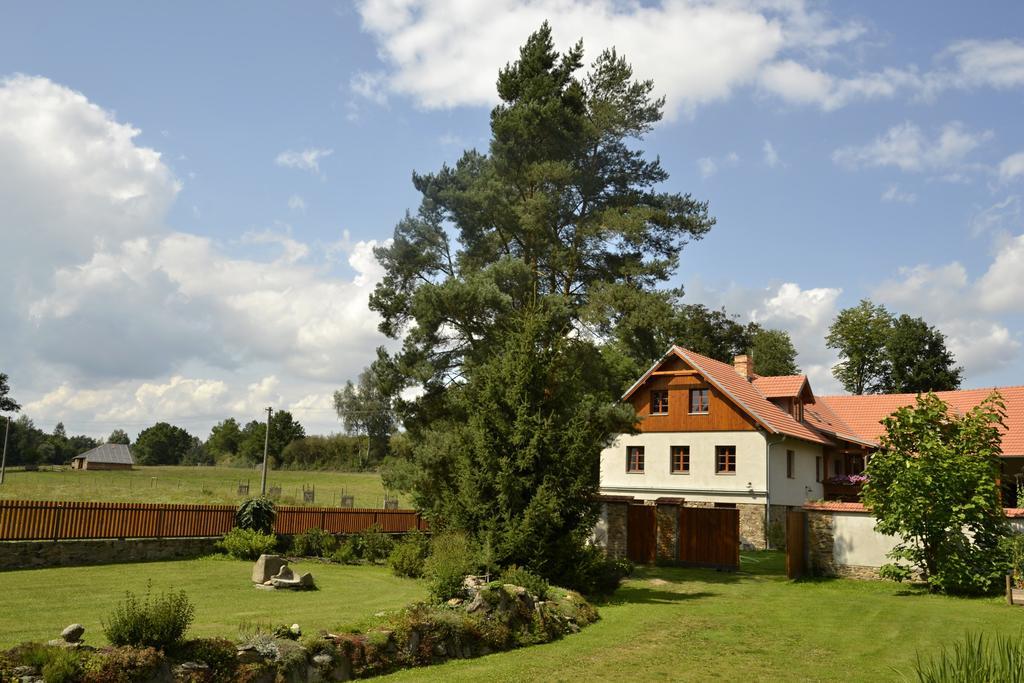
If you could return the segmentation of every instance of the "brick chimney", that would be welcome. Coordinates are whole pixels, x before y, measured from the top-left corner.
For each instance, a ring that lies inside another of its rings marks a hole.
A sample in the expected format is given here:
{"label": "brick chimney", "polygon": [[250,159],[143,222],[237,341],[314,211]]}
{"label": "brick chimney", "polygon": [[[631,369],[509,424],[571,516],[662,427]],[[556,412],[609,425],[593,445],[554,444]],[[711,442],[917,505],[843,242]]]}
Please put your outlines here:
{"label": "brick chimney", "polygon": [[747,355],[739,355],[734,357],[734,368],[738,374],[748,381],[750,381],[754,375],[753,360]]}

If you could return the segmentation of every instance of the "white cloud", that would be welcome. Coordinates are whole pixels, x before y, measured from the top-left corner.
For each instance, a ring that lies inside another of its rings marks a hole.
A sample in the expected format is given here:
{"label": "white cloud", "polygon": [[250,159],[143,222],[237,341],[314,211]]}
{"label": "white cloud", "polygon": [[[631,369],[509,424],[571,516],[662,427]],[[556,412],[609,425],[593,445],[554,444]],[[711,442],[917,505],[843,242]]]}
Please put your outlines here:
{"label": "white cloud", "polygon": [[1024,228],[1024,222],[1020,198],[1018,195],[1010,195],[1004,199],[977,212],[970,220],[969,225],[972,236],[977,237],[984,234],[1000,234]]}
{"label": "white cloud", "polygon": [[968,154],[993,136],[992,131],[969,132],[962,123],[956,121],[945,124],[934,138],[930,138],[915,124],[909,121],[891,128],[883,135],[866,145],[844,147],[836,150],[832,156],[834,162],[848,168],[891,166],[910,172],[933,171],[952,169],[962,166]]}
{"label": "white cloud", "polygon": [[97,241],[114,241],[157,232],[181,185],[155,150],[137,146],[134,141],[140,131],[129,124],[117,122],[110,113],[87,100],[84,95],[45,78],[18,76],[0,79],[0,207],[0,220],[6,241],[18,245],[19,259],[8,259],[3,270],[18,269],[21,276],[34,280],[45,272],[37,267],[39,262],[68,264],[90,256]]}
{"label": "white cloud", "polygon": [[352,92],[380,106],[386,105],[388,100],[385,88],[385,74],[381,72],[372,73],[366,72],[358,72],[350,81],[350,88]]}
{"label": "white cloud", "polygon": [[275,160],[276,165],[288,168],[293,168],[320,173],[319,161],[333,154],[333,149],[313,148],[308,148],[300,151],[287,150],[279,153]]}
{"label": "white cloud", "polygon": [[954,71],[935,76],[947,87],[974,87],[987,86],[1001,89],[1024,86],[1024,42],[1006,39],[991,41],[967,40],[955,42],[941,55],[952,59],[957,64]]}
{"label": "white cloud", "polygon": [[[964,266],[957,262],[937,267],[922,265],[900,269],[897,277],[880,284],[873,293],[873,298],[899,312],[922,317],[947,335],[949,348],[963,367],[968,381],[996,371],[1017,359],[1021,348],[1020,338],[992,316],[1009,311],[1024,312],[1024,287],[1014,275],[1024,263],[1024,235],[1007,243],[983,276],[972,282]],[[1006,382],[995,378],[994,383]]]}
{"label": "white cloud", "polygon": [[563,50],[582,36],[591,58],[600,50],[613,45],[630,60],[639,76],[652,79],[667,97],[667,116],[691,115],[699,106],[726,98],[740,88],[753,86],[793,104],[817,106],[828,112],[858,101],[895,98],[930,99],[947,90],[983,87],[1008,88],[1024,84],[1024,44],[1010,40],[954,42],[936,56],[937,67],[922,71],[913,65],[885,67],[846,75],[831,74],[815,64],[835,63],[834,49],[862,37],[866,30],[859,22],[839,23],[803,0],[705,0],[698,2],[669,0],[659,3],[624,3],[613,0],[496,0],[490,3],[453,3],[448,0],[360,0],[357,4],[364,29],[377,40],[383,70],[357,72],[350,82],[350,90],[383,105],[389,92],[411,97],[418,105],[427,109],[493,105],[496,101],[494,78],[499,68],[516,59],[518,46],[546,19],[552,25],[557,46]]}
{"label": "white cloud", "polygon": [[667,2],[660,4],[621,3],[610,0],[538,0],[528,3],[504,0],[487,3],[452,3],[441,0],[363,0],[358,3],[364,29],[375,38],[386,70],[378,82],[389,91],[411,97],[421,106],[429,109],[473,105],[491,105],[496,102],[495,77],[499,68],[516,59],[518,47],[546,19],[552,24],[557,47],[564,50],[582,36],[591,60],[601,50],[614,45],[631,61],[639,78],[653,78],[659,90],[667,96],[667,117],[692,113],[696,107],[727,97],[736,89],[754,82],[760,70],[786,49],[823,49],[853,39],[864,30],[857,24],[837,25],[799,0],[783,2]]}
{"label": "white cloud", "polygon": [[882,192],[881,199],[886,202],[892,202],[910,204],[916,203],[917,195],[912,192],[902,190],[897,184],[891,184]]}
{"label": "white cloud", "polygon": [[306,208],[306,201],[299,195],[293,194],[289,196],[287,203],[289,209],[296,211],[305,212]]}
{"label": "white cloud", "polygon": [[[5,371],[17,378],[18,396],[32,417],[44,425],[64,416],[69,429],[109,434],[112,421],[150,423],[167,418],[200,428],[239,409],[262,408],[269,401],[280,407],[307,397],[324,395],[365,366],[383,340],[366,300],[382,273],[371,251],[378,242],[344,238],[325,253],[283,227],[252,232],[227,242],[168,229],[164,219],[181,185],[156,151],[134,145],[138,131],[73,91],[43,78],[14,77],[0,82],[0,232],[14,241],[25,258],[0,268],[0,347],[5,349]],[[328,149],[283,154],[282,164],[315,170]],[[312,416],[322,429],[337,428],[334,415]]]}
{"label": "white cloud", "polygon": [[739,162],[740,158],[738,154],[734,151],[726,154],[719,158],[707,157],[699,158],[696,163],[699,171],[702,178],[707,179],[714,175],[723,168],[736,166]]}
{"label": "white cloud", "polygon": [[765,140],[762,147],[763,157],[764,163],[771,168],[775,168],[781,164],[780,158],[777,151],[771,141]]}
{"label": "white cloud", "polygon": [[1007,157],[1000,163],[998,171],[1000,179],[1004,181],[1008,181],[1014,179],[1019,176],[1024,176],[1024,152],[1018,152]]}
{"label": "white cloud", "polygon": [[702,157],[697,160],[697,165],[702,178],[708,178],[715,174],[718,170],[717,163],[710,157]]}
{"label": "white cloud", "polygon": [[1024,313],[1024,259],[1024,233],[1009,239],[1000,247],[992,264],[980,280],[977,294],[980,301],[988,310],[999,311],[1012,311]]}

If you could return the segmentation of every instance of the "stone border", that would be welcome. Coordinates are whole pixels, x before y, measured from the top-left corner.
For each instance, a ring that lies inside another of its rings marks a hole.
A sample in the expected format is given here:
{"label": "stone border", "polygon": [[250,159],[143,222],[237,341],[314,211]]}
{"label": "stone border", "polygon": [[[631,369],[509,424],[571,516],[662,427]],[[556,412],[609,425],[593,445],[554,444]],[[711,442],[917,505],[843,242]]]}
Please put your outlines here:
{"label": "stone border", "polygon": [[0,572],[51,567],[96,565],[191,559],[217,552],[216,544],[222,537],[211,537],[151,539],[117,539],[38,541],[12,541],[0,542]]}

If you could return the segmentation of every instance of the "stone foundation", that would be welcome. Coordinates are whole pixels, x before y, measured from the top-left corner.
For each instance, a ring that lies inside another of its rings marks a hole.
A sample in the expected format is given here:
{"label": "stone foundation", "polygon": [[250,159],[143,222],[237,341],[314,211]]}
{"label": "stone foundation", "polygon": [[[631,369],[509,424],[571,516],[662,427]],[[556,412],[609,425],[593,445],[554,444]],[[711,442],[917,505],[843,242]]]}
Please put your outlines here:
{"label": "stone foundation", "polygon": [[736,506],[739,511],[740,541],[742,550],[764,550],[766,541],[765,518],[765,506],[762,504],[740,503]]}
{"label": "stone foundation", "polygon": [[609,557],[618,558],[627,558],[627,525],[628,503],[624,502],[605,502],[606,535],[606,552]]}
{"label": "stone foundation", "polygon": [[656,513],[657,535],[657,549],[656,554],[658,562],[667,563],[673,563],[678,561],[679,555],[679,510],[683,499],[662,498],[657,501]]}
{"label": "stone foundation", "polygon": [[221,537],[206,538],[68,540],[56,541],[20,541],[0,542],[0,571],[65,566],[76,566],[190,559],[216,552],[216,544]]}

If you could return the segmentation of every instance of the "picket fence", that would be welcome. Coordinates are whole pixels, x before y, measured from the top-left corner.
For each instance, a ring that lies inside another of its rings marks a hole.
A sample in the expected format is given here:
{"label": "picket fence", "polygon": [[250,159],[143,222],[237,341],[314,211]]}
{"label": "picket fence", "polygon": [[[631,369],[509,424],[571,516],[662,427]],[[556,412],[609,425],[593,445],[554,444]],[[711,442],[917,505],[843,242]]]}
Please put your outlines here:
{"label": "picket fence", "polygon": [[[207,537],[223,535],[233,527],[236,508],[232,505],[34,501],[0,500],[0,541],[27,540],[55,540],[119,538],[160,538]],[[413,510],[278,506],[274,529],[278,534],[297,534],[316,527],[334,533],[357,533],[375,526],[387,533],[403,533],[414,529],[426,530],[427,525],[418,512]]]}

